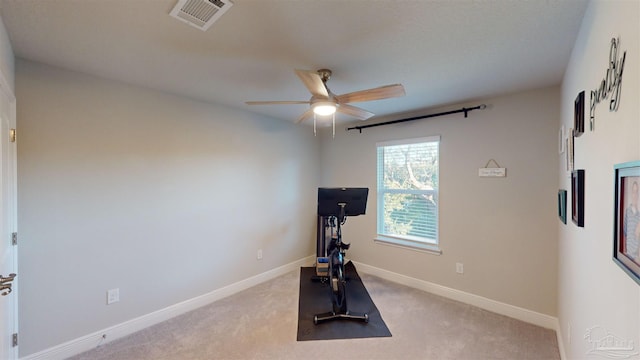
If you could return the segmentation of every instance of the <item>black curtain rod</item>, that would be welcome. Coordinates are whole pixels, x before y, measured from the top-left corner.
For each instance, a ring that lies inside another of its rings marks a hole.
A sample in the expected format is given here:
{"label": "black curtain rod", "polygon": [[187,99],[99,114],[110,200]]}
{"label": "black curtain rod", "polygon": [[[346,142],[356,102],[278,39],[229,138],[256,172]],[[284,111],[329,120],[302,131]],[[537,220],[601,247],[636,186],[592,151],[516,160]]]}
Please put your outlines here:
{"label": "black curtain rod", "polygon": [[475,110],[483,110],[487,107],[485,103],[477,106],[469,108],[464,108],[439,113],[420,116],[408,118],[389,121],[385,122],[366,125],[351,127],[346,129],[347,131],[354,130],[359,130],[360,133],[362,133],[362,129],[380,126],[393,124],[410,121],[428,118],[448,115],[458,113],[464,112],[464,118],[468,117],[468,112]]}

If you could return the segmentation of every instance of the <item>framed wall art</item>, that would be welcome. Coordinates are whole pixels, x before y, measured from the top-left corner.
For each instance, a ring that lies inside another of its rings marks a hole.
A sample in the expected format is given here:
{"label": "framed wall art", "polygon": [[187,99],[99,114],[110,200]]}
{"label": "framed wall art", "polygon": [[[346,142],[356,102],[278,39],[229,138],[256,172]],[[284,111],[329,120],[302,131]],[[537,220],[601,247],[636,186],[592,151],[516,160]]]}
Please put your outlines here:
{"label": "framed wall art", "polygon": [[572,172],[574,169],[574,145],[573,128],[569,128],[567,135],[566,148],[566,157],[567,171]]}
{"label": "framed wall art", "polygon": [[625,163],[614,165],[615,194],[614,213],[614,227],[613,260],[633,279],[640,285],[640,205],[638,200],[640,183],[640,161]]}
{"label": "framed wall art", "polygon": [[574,170],[572,173],[571,189],[572,203],[572,220],[576,225],[580,227],[584,227],[584,196],[585,174],[585,170],[579,169],[581,170]]}
{"label": "framed wall art", "polygon": [[561,221],[565,224],[567,223],[566,209],[567,199],[567,191],[561,188],[558,192],[558,215]]}
{"label": "framed wall art", "polygon": [[583,91],[578,94],[575,100],[574,105],[574,137],[578,137],[582,135],[584,131],[585,99],[585,92]]}

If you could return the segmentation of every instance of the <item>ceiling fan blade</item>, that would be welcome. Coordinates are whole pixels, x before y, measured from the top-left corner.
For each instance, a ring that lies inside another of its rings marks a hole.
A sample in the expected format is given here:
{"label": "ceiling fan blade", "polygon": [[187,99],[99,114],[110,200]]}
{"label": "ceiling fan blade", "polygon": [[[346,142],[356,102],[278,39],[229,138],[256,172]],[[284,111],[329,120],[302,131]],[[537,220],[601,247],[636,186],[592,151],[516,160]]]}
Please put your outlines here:
{"label": "ceiling fan blade", "polygon": [[340,103],[363,102],[383,99],[404,96],[405,92],[404,87],[400,84],[395,84],[393,85],[388,85],[370,89],[358,91],[336,96],[336,100]]}
{"label": "ceiling fan blade", "polygon": [[376,115],[372,113],[363,109],[351,105],[343,104],[339,104],[336,111],[352,116],[361,120],[366,120],[371,117]]}
{"label": "ceiling fan blade", "polygon": [[245,103],[248,105],[278,105],[282,104],[286,105],[293,104],[308,104],[311,102],[307,101],[246,101]]}
{"label": "ceiling fan blade", "polygon": [[312,117],[314,113],[312,108],[310,108],[301,115],[295,122],[297,124],[301,123],[303,121],[308,118]]}
{"label": "ceiling fan blade", "polygon": [[304,84],[306,88],[310,91],[312,95],[317,96],[326,97],[330,96],[320,76],[317,72],[308,71],[304,70],[296,70],[295,71],[297,75],[301,80]]}

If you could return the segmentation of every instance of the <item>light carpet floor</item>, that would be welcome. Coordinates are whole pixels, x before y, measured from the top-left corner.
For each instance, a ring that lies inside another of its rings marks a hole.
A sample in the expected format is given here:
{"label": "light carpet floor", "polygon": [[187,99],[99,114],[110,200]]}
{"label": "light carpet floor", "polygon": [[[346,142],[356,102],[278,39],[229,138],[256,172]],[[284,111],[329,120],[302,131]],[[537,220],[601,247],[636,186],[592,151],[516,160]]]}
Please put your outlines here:
{"label": "light carpet floor", "polygon": [[467,359],[561,359],[554,330],[546,329],[366,274],[360,273],[362,280],[391,332],[393,337],[340,340],[308,341],[296,342],[299,280],[299,269],[211,304],[71,358],[75,360],[130,359],[176,360],[203,359]]}

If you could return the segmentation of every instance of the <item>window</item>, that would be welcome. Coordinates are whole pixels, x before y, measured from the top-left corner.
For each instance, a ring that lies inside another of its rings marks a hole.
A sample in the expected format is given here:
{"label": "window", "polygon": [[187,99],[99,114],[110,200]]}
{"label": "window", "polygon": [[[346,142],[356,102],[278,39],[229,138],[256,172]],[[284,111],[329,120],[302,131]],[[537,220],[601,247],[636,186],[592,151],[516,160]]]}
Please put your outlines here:
{"label": "window", "polygon": [[424,138],[378,143],[377,148],[377,241],[385,243],[418,249],[439,252],[438,243],[438,214],[439,136]]}

